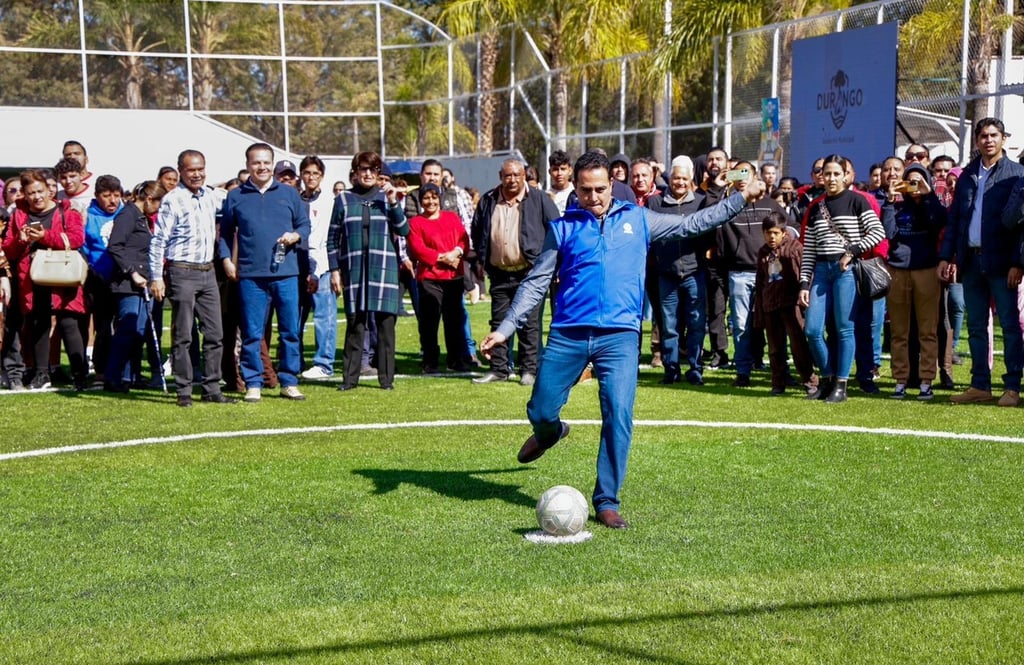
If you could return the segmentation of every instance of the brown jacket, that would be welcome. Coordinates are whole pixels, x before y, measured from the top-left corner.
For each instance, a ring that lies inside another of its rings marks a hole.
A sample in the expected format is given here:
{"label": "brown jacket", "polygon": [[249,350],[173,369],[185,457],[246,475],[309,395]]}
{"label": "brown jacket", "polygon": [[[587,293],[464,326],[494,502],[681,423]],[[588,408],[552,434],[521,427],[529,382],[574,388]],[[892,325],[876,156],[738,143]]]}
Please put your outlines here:
{"label": "brown jacket", "polygon": [[775,253],[779,270],[776,275],[769,275],[771,250],[765,244],[758,252],[756,274],[754,304],[755,326],[763,328],[767,323],[767,313],[786,307],[795,307],[800,288],[799,281],[803,247],[800,242],[787,233],[782,244]]}

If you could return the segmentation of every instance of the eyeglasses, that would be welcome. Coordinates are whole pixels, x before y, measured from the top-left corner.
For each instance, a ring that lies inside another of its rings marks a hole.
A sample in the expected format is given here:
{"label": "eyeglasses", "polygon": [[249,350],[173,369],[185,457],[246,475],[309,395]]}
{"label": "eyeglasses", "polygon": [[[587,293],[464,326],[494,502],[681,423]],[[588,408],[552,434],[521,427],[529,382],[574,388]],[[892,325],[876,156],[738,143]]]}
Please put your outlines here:
{"label": "eyeglasses", "polygon": [[915,152],[914,153],[908,152],[906,153],[905,158],[907,160],[922,160],[928,157],[928,152]]}
{"label": "eyeglasses", "polygon": [[372,166],[358,165],[355,170],[359,173],[377,173],[378,169]]}
{"label": "eyeglasses", "polygon": [[819,174],[823,172],[823,167],[814,167],[812,170],[812,174],[816,175]]}

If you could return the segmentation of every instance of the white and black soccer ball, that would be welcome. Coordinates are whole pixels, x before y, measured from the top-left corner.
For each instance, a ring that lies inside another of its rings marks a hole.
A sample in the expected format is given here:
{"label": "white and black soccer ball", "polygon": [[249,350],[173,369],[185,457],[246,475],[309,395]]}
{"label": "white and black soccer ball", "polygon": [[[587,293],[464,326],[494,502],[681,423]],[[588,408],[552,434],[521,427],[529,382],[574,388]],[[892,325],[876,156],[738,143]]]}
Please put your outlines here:
{"label": "white and black soccer ball", "polygon": [[572,536],[583,530],[589,515],[589,507],[586,499],[582,493],[570,486],[560,485],[548,489],[540,498],[537,504],[536,512],[539,525],[546,533],[556,536]]}

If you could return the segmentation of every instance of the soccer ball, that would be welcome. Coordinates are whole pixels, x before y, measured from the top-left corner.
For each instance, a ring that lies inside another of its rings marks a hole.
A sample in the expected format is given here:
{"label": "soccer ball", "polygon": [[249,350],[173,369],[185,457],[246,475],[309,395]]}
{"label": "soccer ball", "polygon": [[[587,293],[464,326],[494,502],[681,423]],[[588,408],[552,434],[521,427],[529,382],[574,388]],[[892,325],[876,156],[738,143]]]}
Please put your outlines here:
{"label": "soccer ball", "polygon": [[570,486],[560,485],[548,489],[539,499],[536,509],[537,518],[540,526],[546,533],[557,536],[568,536],[577,534],[582,530],[588,518],[589,510],[587,501],[582,493]]}

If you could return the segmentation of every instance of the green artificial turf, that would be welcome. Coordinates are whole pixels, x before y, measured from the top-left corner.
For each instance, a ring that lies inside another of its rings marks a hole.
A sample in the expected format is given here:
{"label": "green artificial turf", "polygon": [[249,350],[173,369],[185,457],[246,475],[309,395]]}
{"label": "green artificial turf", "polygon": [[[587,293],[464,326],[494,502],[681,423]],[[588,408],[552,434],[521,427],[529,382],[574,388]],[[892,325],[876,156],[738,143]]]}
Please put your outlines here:
{"label": "green artificial turf", "polygon": [[[1018,663],[1024,660],[1024,510],[1020,490],[1024,447],[1020,443],[864,432],[800,431],[752,425],[782,423],[1021,436],[1021,411],[985,406],[956,407],[941,393],[933,403],[861,397],[854,389],[846,405],[809,404],[795,393],[771,399],[766,374],[757,374],[751,389],[731,389],[732,372],[709,373],[707,387],[660,386],[657,370],[641,371],[634,445],[622,500],[629,531],[610,531],[591,522],[592,541],[570,546],[531,545],[522,535],[536,528],[533,503],[550,485],[569,484],[590,495],[599,430],[596,381],[575,388],[564,415],[575,422],[571,436],[532,465],[517,465],[514,455],[530,431],[523,421],[528,390],[514,383],[474,386],[465,378],[400,378],[393,393],[376,390],[374,381],[344,394],[330,384],[302,386],[310,399],[296,404],[267,395],[261,405],[197,405],[184,411],[158,392],[2,395],[0,413],[9,426],[0,453],[217,431],[226,435],[0,461],[0,663],[671,663]],[[442,427],[403,427],[231,435],[250,430],[452,420]],[[407,372],[415,366],[413,319],[401,319],[399,351]],[[644,423],[671,420],[753,424],[734,428]],[[483,330],[486,314],[480,305],[473,310],[475,330]]]}

